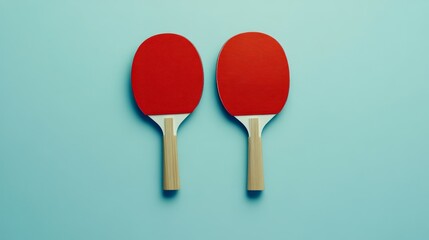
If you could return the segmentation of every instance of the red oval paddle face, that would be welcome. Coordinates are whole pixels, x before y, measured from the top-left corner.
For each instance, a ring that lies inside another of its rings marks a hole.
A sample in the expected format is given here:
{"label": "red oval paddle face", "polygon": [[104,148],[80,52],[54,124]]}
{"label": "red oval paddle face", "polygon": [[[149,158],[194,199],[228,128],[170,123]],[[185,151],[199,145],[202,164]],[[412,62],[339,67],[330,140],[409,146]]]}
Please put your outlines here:
{"label": "red oval paddle face", "polygon": [[174,34],[161,34],[150,37],[141,44],[136,53],[132,65],[132,71],[131,75],[132,87],[135,99],[141,111],[147,115],[182,114],[192,112],[198,104],[202,94],[203,84],[203,73],[202,64],[197,51],[190,41],[180,35]]}
{"label": "red oval paddle face", "polygon": [[223,104],[227,111],[233,116],[276,114],[280,112],[284,105],[287,99],[289,90],[289,69],[286,56],[280,44],[273,38],[266,34],[254,32],[249,32],[236,35],[226,42],[219,56],[217,66],[217,84],[220,97]]}

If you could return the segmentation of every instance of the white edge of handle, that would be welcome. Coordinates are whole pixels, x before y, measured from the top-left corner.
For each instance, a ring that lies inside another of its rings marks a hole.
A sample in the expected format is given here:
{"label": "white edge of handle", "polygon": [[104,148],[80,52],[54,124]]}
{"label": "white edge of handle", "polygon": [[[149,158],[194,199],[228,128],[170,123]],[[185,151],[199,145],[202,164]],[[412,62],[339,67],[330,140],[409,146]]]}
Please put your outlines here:
{"label": "white edge of handle", "polygon": [[164,119],[168,118],[172,118],[173,120],[173,131],[175,136],[177,136],[177,132],[179,125],[190,115],[188,114],[171,114],[167,115],[147,115],[155,122],[156,122],[161,129],[163,133],[163,135],[165,135],[164,120]]}
{"label": "white edge of handle", "polygon": [[259,136],[261,136],[262,132],[262,131],[265,126],[275,115],[276,114],[271,114],[269,115],[251,115],[235,116],[246,128],[248,132],[249,136],[250,134],[250,121],[248,121],[252,118],[258,118],[259,120]]}

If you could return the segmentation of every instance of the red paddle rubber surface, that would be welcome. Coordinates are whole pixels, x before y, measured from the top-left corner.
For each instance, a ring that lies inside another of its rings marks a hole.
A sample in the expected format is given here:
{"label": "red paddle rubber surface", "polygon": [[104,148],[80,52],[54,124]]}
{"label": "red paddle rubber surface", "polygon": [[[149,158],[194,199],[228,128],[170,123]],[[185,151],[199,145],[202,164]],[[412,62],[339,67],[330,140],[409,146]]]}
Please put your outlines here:
{"label": "red paddle rubber surface", "polygon": [[132,88],[136,102],[142,112],[147,115],[177,114],[190,113],[195,109],[202,95],[203,83],[203,70],[201,61],[197,51],[190,41],[180,35],[167,33],[156,35],[149,38],[142,43],[135,54],[132,66],[131,78],[132,84]]}
{"label": "red paddle rubber surface", "polygon": [[247,115],[253,115],[276,114],[280,112],[284,105],[287,99],[289,90],[289,69],[286,56],[281,46],[275,39],[268,35],[262,33],[252,32],[247,32],[235,36],[228,40],[223,47],[219,56],[217,66],[217,84],[220,98],[224,106],[229,113],[234,116]]}

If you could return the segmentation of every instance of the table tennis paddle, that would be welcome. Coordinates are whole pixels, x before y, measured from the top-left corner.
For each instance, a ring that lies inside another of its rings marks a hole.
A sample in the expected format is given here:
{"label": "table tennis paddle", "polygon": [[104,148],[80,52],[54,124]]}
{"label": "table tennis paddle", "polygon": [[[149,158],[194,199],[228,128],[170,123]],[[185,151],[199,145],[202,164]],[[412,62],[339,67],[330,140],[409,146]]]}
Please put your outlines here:
{"label": "table tennis paddle", "polygon": [[289,69],[286,56],[280,44],[272,37],[263,33],[253,32],[245,32],[237,35],[228,40],[223,47],[218,58],[217,69],[217,85],[219,94],[221,101],[228,113],[234,116],[245,126],[249,133],[248,146],[248,190],[253,191],[259,191],[264,189],[261,134],[264,126],[277,114],[281,111],[287,99],[289,90]]}
{"label": "table tennis paddle", "polygon": [[163,158],[163,190],[176,190],[180,188],[177,152],[177,142],[176,137],[178,127],[187,116],[195,109],[199,102],[202,94],[203,86],[203,70],[201,60],[197,51],[191,42],[182,36],[175,34],[167,33],[153,36],[144,41],[139,47],[135,54],[132,65],[131,79],[133,94],[138,106],[143,113],[148,116],[158,124],[162,130],[163,134],[164,155]]}

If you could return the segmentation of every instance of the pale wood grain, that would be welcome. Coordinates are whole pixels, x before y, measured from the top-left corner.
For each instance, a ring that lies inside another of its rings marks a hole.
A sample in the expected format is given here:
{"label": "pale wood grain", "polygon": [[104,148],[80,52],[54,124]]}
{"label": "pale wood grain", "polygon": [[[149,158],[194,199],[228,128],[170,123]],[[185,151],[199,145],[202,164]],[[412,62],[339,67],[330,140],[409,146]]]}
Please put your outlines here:
{"label": "pale wood grain", "polygon": [[249,129],[248,152],[248,191],[259,191],[264,190],[263,163],[262,156],[262,146],[261,137],[259,133],[259,118],[250,118],[249,121]]}
{"label": "pale wood grain", "polygon": [[174,135],[173,126],[173,118],[164,118],[164,126],[165,130],[164,137],[164,151],[163,174],[163,190],[176,190],[180,188],[180,184],[178,164],[177,143],[176,135]]}

